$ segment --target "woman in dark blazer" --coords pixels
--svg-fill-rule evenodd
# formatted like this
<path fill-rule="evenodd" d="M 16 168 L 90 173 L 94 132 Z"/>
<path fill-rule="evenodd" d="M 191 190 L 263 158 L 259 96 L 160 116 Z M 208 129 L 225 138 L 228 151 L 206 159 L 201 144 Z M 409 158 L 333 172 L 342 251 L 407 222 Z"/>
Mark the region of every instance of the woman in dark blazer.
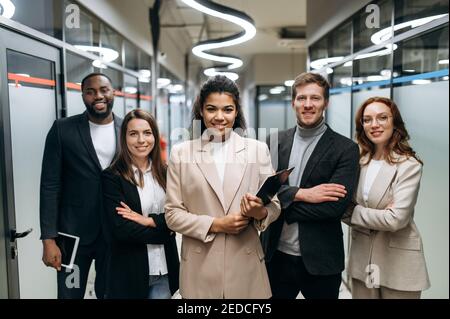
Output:
<path fill-rule="evenodd" d="M 120 150 L 116 159 L 110 167 L 103 172 L 102 177 L 105 223 L 105 234 L 109 247 L 106 271 L 106 291 L 105 298 L 136 298 L 169 299 L 178 288 L 179 279 L 179 262 L 175 236 L 167 227 L 163 212 L 166 184 L 166 168 L 161 159 L 161 152 L 159 144 L 159 134 L 156 122 L 150 114 L 141 110 L 134 110 L 127 114 L 123 122 L 120 135 Z"/>

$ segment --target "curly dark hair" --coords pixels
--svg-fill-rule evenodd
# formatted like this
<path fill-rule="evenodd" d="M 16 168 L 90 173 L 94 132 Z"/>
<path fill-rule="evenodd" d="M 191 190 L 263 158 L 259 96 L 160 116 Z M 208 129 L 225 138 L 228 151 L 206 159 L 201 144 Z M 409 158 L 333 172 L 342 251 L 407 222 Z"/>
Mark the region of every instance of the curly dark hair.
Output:
<path fill-rule="evenodd" d="M 240 95 L 239 90 L 235 82 L 231 80 L 225 76 L 221 75 L 217 75 L 210 78 L 201 86 L 200 92 L 195 101 L 193 106 L 192 113 L 192 122 L 194 126 L 195 120 L 200 120 L 201 124 L 201 133 L 203 133 L 206 129 L 201 112 L 207 98 L 210 94 L 215 93 L 222 93 L 231 96 L 236 107 L 237 115 L 233 126 L 233 130 L 239 127 L 242 131 L 246 131 L 246 122 L 243 114 L 241 105 L 240 100 Z M 192 134 L 192 127 L 191 132 Z"/>
<path fill-rule="evenodd" d="M 355 118 L 356 138 L 361 150 L 361 158 L 368 154 L 369 154 L 369 158 L 367 162 L 362 164 L 365 165 L 369 163 L 375 152 L 375 146 L 366 135 L 363 126 L 362 121 L 366 107 L 371 104 L 377 102 L 386 105 L 392 112 L 394 131 L 384 151 L 386 160 L 392 165 L 396 162 L 392 155 L 394 153 L 405 156 L 414 158 L 423 165 L 423 163 L 416 154 L 416 153 L 408 143 L 409 138 L 410 138 L 399 110 L 395 102 L 388 98 L 382 97 L 371 97 L 364 102 L 358 110 Z"/>

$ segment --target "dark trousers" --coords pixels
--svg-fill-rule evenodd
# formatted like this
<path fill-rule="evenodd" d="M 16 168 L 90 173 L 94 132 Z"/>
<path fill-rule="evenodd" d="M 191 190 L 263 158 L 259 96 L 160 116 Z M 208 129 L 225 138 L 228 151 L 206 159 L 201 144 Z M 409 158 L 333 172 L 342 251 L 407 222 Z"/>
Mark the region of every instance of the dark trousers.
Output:
<path fill-rule="evenodd" d="M 290 255 L 277 250 L 271 260 L 267 264 L 267 268 L 273 296 L 272 299 L 295 299 L 300 291 L 306 299 L 338 299 L 339 293 L 339 289 L 341 282 L 341 274 L 336 274 L 323 276 L 319 275 L 311 275 L 306 269 L 302 257 Z"/>
<path fill-rule="evenodd" d="M 71 270 L 61 266 L 61 271 L 57 271 L 58 293 L 58 299 L 83 299 L 85 294 L 89 271 L 92 261 L 95 260 L 95 268 L 96 272 L 95 281 L 95 291 L 97 299 L 103 299 L 105 291 L 106 244 L 102 235 L 99 235 L 95 242 L 89 245 L 84 246 L 80 245 L 77 252 L 74 263 L 74 268 Z"/>

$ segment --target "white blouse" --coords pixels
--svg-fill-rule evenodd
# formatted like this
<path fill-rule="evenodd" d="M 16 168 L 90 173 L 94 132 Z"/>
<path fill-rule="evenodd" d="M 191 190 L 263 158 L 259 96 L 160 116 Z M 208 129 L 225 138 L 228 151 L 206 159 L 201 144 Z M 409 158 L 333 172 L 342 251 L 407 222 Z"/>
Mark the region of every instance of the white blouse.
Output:
<path fill-rule="evenodd" d="M 372 159 L 368 165 L 368 167 L 365 178 L 363 190 L 363 198 L 367 203 L 369 193 L 374 181 L 380 170 L 382 166 L 383 162 L 383 160 L 374 160 Z"/>
<path fill-rule="evenodd" d="M 225 169 L 227 158 L 228 147 L 229 143 L 229 139 L 225 140 L 227 141 L 221 142 L 210 142 L 211 148 L 211 155 L 215 164 L 220 179 L 223 186 L 224 179 Z"/>
<path fill-rule="evenodd" d="M 137 188 L 139 195 L 143 215 L 147 217 L 150 213 L 157 214 L 164 213 L 165 194 L 164 190 L 153 177 L 151 170 L 151 164 L 150 162 L 149 167 L 143 175 L 144 181 L 144 188 L 138 187 Z M 164 275 L 168 273 L 166 258 L 165 254 L 164 245 L 147 244 L 147 248 L 149 268 L 149 275 Z M 139 180 L 138 168 L 133 165 L 133 169 L 136 180 Z"/>

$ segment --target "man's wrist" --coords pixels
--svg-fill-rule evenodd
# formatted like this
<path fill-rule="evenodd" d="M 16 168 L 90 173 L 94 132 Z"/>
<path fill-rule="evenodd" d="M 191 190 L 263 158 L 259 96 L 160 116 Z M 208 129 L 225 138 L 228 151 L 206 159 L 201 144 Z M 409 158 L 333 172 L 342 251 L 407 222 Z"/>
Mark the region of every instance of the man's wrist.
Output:
<path fill-rule="evenodd" d="M 56 243 L 54 238 L 49 238 L 47 239 L 43 239 L 42 241 L 44 245 L 51 245 Z"/>
<path fill-rule="evenodd" d="M 304 201 L 304 195 L 303 197 L 305 189 L 299 188 L 295 196 L 294 200 L 297 201 Z"/>

